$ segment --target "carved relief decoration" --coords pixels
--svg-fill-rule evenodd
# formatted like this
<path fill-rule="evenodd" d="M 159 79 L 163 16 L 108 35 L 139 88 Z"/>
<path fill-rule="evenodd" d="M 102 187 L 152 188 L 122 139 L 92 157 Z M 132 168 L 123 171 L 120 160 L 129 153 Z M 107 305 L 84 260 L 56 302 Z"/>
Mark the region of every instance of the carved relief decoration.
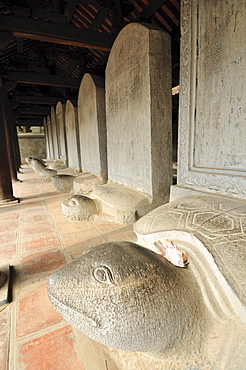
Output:
<path fill-rule="evenodd" d="M 195 116 L 205 110 L 204 105 L 201 109 L 201 100 L 197 99 L 198 94 L 204 94 L 199 89 L 199 78 L 202 78 L 200 69 L 201 65 L 201 43 L 204 48 L 204 31 L 202 27 L 205 23 L 204 19 L 205 15 L 201 9 L 208 5 L 203 2 L 184 0 L 182 1 L 181 22 L 181 45 L 180 86 L 179 121 L 178 167 L 178 185 L 198 190 L 207 191 L 215 193 L 235 195 L 242 198 L 246 198 L 246 186 L 245 173 L 242 159 L 241 165 L 235 162 L 235 166 L 232 158 L 230 163 L 226 160 L 226 156 L 231 158 L 231 150 L 221 155 L 223 148 L 218 146 L 218 151 L 221 157 L 221 167 L 217 158 L 211 157 L 208 162 L 214 162 L 214 166 L 204 166 L 197 152 L 202 153 L 201 142 L 208 145 L 206 149 L 209 153 L 209 142 L 206 144 L 206 138 L 197 140 L 198 130 L 201 133 L 206 132 L 204 127 L 198 126 L 205 123 L 209 129 L 220 121 L 216 122 L 216 116 L 213 123 L 208 124 L 205 119 Z M 217 30 L 218 38 L 214 45 L 213 56 L 208 56 L 213 62 L 213 58 L 223 57 L 226 51 L 222 52 L 221 36 L 214 25 L 215 32 Z M 237 150 L 238 133 L 233 136 L 228 132 L 224 131 L 222 126 L 220 140 L 224 133 L 226 139 L 232 146 L 234 141 L 235 150 Z M 230 17 L 231 22 L 235 19 L 235 26 L 237 19 L 233 12 L 229 14 L 228 7 L 223 7 L 224 17 Z M 243 107 L 243 97 L 239 90 L 238 97 L 238 106 Z M 215 73 L 219 63 L 216 59 L 213 66 L 212 72 Z M 215 103 L 208 101 L 208 109 L 214 109 Z M 236 5 L 239 9 L 242 5 L 241 0 L 237 0 Z M 243 119 L 241 116 L 239 129 L 243 130 L 242 125 Z M 238 157 L 242 150 L 239 147 L 239 153 L 235 152 L 235 157 Z M 220 91 L 218 86 L 216 90 L 219 98 Z M 237 26 L 244 27 L 240 21 Z M 229 130 L 229 121 L 227 127 L 224 122 L 224 126 Z M 232 60 L 230 60 L 230 68 L 232 69 Z M 220 74 L 225 73 L 223 70 L 223 65 Z M 228 85 L 229 79 L 225 79 Z M 235 126 L 235 120 L 232 124 Z"/>

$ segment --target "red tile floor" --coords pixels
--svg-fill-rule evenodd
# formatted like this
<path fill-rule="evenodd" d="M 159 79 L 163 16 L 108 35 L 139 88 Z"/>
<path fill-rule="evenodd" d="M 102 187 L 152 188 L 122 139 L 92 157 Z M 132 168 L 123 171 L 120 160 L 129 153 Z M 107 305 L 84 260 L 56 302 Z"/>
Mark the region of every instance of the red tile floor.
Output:
<path fill-rule="evenodd" d="M 33 172 L 28 165 L 24 165 L 19 178 L 22 182 L 13 184 L 14 194 L 21 202 L 0 206 L 0 267 L 9 264 L 14 266 L 15 276 L 13 287 L 13 300 L 0 314 L 0 370 L 91 370 L 83 368 L 83 361 L 78 356 L 71 326 L 57 313 L 48 300 L 46 289 L 47 278 L 52 271 L 80 256 L 82 252 L 94 245 L 108 241 L 119 240 L 126 240 L 135 241 L 136 237 L 131 226 L 121 225 L 115 223 L 98 221 L 86 221 L 70 222 L 62 215 L 61 204 L 68 194 L 59 194 L 50 182 L 46 182 Z"/>

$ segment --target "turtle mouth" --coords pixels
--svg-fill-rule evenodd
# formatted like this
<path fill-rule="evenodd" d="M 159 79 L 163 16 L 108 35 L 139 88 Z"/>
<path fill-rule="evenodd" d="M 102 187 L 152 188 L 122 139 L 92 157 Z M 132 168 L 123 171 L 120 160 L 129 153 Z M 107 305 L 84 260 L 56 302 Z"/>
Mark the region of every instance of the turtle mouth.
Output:
<path fill-rule="evenodd" d="M 51 302 L 54 307 L 65 319 L 67 321 L 72 324 L 75 324 L 75 322 L 85 322 L 91 326 L 95 328 L 99 328 L 103 325 L 102 324 L 97 318 L 94 318 L 85 311 L 86 310 L 80 309 L 80 311 L 79 311 L 69 306 L 58 299 L 49 293 L 48 294 L 49 298 Z"/>

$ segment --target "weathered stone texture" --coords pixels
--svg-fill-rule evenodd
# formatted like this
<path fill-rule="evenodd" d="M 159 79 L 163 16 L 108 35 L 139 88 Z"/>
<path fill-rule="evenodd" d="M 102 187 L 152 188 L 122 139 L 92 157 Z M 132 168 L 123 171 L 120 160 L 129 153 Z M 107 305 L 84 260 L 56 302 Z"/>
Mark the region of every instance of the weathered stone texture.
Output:
<path fill-rule="evenodd" d="M 106 69 L 106 106 L 107 128 L 108 162 L 108 176 L 110 180 L 120 184 L 126 185 L 147 194 L 152 198 L 159 197 L 163 200 L 167 201 L 172 177 L 171 158 L 171 72 L 170 36 L 164 32 L 147 25 L 132 23 L 124 28 L 119 34 L 111 50 Z"/>
<path fill-rule="evenodd" d="M 87 220 L 91 219 L 93 215 L 97 212 L 97 208 L 95 202 L 91 199 L 87 197 L 81 195 L 75 194 L 77 195 L 73 195 L 62 202 L 62 210 L 64 215 L 71 221 Z"/>
<path fill-rule="evenodd" d="M 245 150 L 246 144 L 246 97 L 245 92 L 246 54 L 245 41 L 242 35 L 246 35 L 246 23 L 245 0 L 239 0 L 224 2 L 216 2 L 212 0 L 191 1 L 184 1 L 182 11 L 181 67 L 180 71 L 181 77 L 179 130 L 178 185 L 194 189 L 238 196 L 245 198 L 246 190 L 245 172 L 246 162 Z"/>
<path fill-rule="evenodd" d="M 56 117 L 58 136 L 59 140 L 58 141 L 59 155 L 59 159 L 64 160 L 68 159 L 67 158 L 67 153 L 66 155 L 67 150 L 66 147 L 65 128 L 65 106 L 60 102 L 58 102 L 56 106 Z"/>
<path fill-rule="evenodd" d="M 104 80 L 100 77 L 88 74 L 85 74 L 82 80 L 80 87 L 78 99 L 78 114 L 80 138 L 81 160 L 83 170 L 91 173 L 105 180 L 107 179 L 107 155 L 106 132 L 105 101 L 105 95 Z"/>
<path fill-rule="evenodd" d="M 169 231 L 173 232 L 174 238 L 176 232 L 187 232 L 186 240 L 189 240 L 188 233 L 202 242 L 212 255 L 222 274 L 243 303 L 246 304 L 245 276 L 246 266 L 246 239 L 245 235 L 246 223 L 246 206 L 244 201 L 230 199 L 225 197 L 209 196 L 204 196 L 200 195 L 181 198 L 175 201 L 162 206 L 152 211 L 135 223 L 134 230 L 140 239 L 144 240 L 147 235 L 153 235 L 153 239 L 158 234 Z"/>
<path fill-rule="evenodd" d="M 57 175 L 52 177 L 51 180 L 52 183 L 58 192 L 65 193 L 69 192 L 72 190 L 73 186 L 73 182 L 75 177 L 72 175 L 63 174 L 59 174 Z"/>
<path fill-rule="evenodd" d="M 52 134 L 53 140 L 54 160 L 55 159 L 59 159 L 58 139 L 57 121 L 56 120 L 55 110 L 53 106 L 51 108 L 51 116 L 50 121 Z"/>
<path fill-rule="evenodd" d="M 40 158 L 46 158 L 46 150 L 45 137 L 41 135 L 21 134 L 18 137 L 21 159 L 21 164 L 25 164 L 26 162 L 25 158 L 31 156 L 31 157 Z"/>
<path fill-rule="evenodd" d="M 46 154 L 44 158 L 50 158 L 50 153 L 49 144 L 48 140 L 49 140 L 48 136 L 48 132 L 47 123 L 46 117 L 44 117 L 43 122 L 44 128 L 45 142 Z"/>
<path fill-rule="evenodd" d="M 79 141 L 78 116 L 78 113 L 77 108 L 74 107 L 72 103 L 68 100 L 66 104 L 65 115 L 65 123 L 67 143 L 67 153 L 68 167 L 72 168 L 76 170 L 81 170 L 80 152 Z"/>
<path fill-rule="evenodd" d="M 46 119 L 47 125 L 47 138 L 49 149 L 48 154 L 49 152 L 49 156 L 48 159 L 54 160 L 54 153 L 53 138 L 52 134 L 51 123 L 50 116 L 47 116 L 47 121 Z"/>
<path fill-rule="evenodd" d="M 198 286 L 194 280 L 191 272 L 187 269 L 180 269 L 170 264 L 162 257 L 136 244 L 129 242 L 110 242 L 95 246 L 83 254 L 80 258 L 52 274 L 49 279 L 48 291 L 51 302 L 58 311 L 65 319 L 91 338 L 99 342 L 114 348 L 133 351 L 151 351 L 158 352 L 183 341 L 187 341 L 199 331 L 204 319 L 203 306 Z"/>

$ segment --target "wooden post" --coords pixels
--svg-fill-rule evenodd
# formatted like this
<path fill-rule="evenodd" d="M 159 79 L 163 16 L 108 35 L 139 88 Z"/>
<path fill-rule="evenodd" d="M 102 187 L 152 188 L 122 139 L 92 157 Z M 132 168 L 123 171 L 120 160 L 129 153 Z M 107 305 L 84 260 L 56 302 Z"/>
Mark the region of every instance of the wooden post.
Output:
<path fill-rule="evenodd" d="M 13 195 L 12 181 L 11 180 L 10 164 L 7 145 L 6 131 L 5 126 L 6 121 L 6 117 L 8 110 L 8 103 L 6 90 L 2 87 L 0 87 L 0 144 L 1 142 L 0 149 L 0 159 L 1 157 L 0 164 L 0 204 L 2 203 L 9 202 L 17 200 Z"/>

